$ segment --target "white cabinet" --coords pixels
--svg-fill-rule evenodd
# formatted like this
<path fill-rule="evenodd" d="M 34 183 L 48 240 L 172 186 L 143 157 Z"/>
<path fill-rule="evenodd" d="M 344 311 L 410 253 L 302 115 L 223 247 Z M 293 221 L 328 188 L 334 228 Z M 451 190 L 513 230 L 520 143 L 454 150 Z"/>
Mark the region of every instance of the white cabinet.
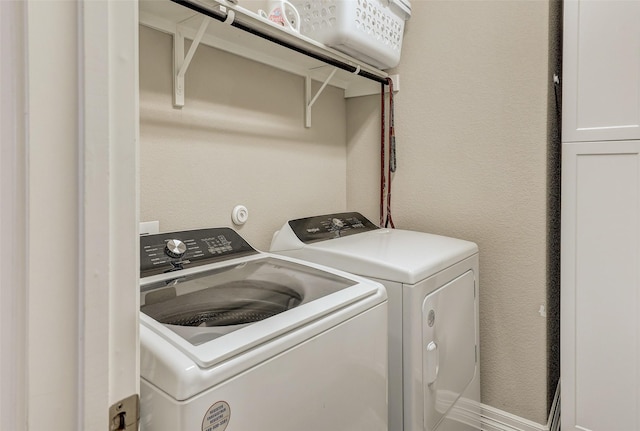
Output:
<path fill-rule="evenodd" d="M 640 431 L 640 0 L 611 1 L 601 0 L 567 0 L 564 4 L 562 167 L 561 318 L 561 368 L 562 406 L 561 429 L 567 431 Z"/>
<path fill-rule="evenodd" d="M 629 139 L 640 139 L 640 0 L 566 0 L 564 8 L 563 92 L 563 142 L 624 140 Z"/>
<path fill-rule="evenodd" d="M 561 350 L 562 407 L 562 431 L 640 431 L 640 148 L 640 141 L 563 143 L 562 246 Z"/>

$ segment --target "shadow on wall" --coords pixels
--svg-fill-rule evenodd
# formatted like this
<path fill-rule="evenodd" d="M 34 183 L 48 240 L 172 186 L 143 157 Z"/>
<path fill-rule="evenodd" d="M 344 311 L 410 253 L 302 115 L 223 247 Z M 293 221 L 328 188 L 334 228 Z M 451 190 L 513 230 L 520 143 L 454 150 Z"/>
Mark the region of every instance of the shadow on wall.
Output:
<path fill-rule="evenodd" d="M 234 107 L 219 105 L 198 103 L 190 101 L 193 109 L 183 108 L 184 112 L 167 109 L 166 103 L 149 102 L 147 97 L 140 105 L 140 120 L 146 124 L 164 128 L 168 130 L 179 128 L 197 129 L 203 132 L 213 132 L 259 138 L 275 138 L 288 141 L 297 142 L 313 141 L 313 136 L 302 128 L 302 120 L 294 121 L 289 117 L 263 111 L 247 110 L 241 107 Z"/>
<path fill-rule="evenodd" d="M 173 95 L 172 60 L 173 44 L 171 36 L 140 25 L 140 36 L 145 48 L 140 50 L 140 67 L 141 85 L 140 112 L 141 122 L 166 129 L 185 128 L 208 133 L 218 133 L 256 138 L 276 138 L 282 141 L 310 143 L 319 141 L 323 134 L 332 133 L 333 127 L 320 131 L 317 127 L 305 128 L 305 83 L 304 78 L 204 45 L 198 47 L 185 78 L 185 105 L 181 108 L 173 108 Z M 344 90 L 328 86 L 315 104 L 312 115 L 314 124 L 322 124 L 329 114 L 340 115 L 333 102 L 337 99 L 344 101 Z M 316 92 L 321 84 L 314 81 L 311 89 Z M 190 47 L 188 40 L 185 49 Z"/>

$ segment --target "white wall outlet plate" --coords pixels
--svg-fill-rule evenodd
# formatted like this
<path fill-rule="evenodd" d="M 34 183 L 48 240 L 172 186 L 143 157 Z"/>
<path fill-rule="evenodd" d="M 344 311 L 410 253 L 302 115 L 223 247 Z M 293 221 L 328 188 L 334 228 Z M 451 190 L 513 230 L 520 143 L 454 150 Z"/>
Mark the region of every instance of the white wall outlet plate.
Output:
<path fill-rule="evenodd" d="M 145 235 L 158 234 L 159 232 L 159 221 L 150 221 L 148 222 L 140 222 L 139 225 L 139 235 L 141 236 Z"/>

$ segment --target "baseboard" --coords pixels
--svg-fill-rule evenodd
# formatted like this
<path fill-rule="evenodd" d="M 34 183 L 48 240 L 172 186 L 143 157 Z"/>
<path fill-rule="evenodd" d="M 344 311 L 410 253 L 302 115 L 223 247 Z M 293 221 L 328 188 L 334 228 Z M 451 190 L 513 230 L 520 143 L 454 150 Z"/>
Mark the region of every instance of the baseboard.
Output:
<path fill-rule="evenodd" d="M 481 406 L 481 431 L 560 431 L 560 388 L 558 384 L 549 415 L 548 424 L 540 424 L 517 416 L 490 406 L 484 405 Z"/>

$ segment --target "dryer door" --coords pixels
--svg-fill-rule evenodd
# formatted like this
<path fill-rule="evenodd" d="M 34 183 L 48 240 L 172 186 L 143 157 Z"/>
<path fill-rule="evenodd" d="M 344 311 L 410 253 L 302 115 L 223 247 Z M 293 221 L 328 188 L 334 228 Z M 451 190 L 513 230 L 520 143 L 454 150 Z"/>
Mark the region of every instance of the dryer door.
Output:
<path fill-rule="evenodd" d="M 475 280 L 474 272 L 470 270 L 427 296 L 422 305 L 423 351 L 424 428 L 428 431 L 433 431 L 450 411 L 474 377 L 477 365 L 476 353 Z"/>

